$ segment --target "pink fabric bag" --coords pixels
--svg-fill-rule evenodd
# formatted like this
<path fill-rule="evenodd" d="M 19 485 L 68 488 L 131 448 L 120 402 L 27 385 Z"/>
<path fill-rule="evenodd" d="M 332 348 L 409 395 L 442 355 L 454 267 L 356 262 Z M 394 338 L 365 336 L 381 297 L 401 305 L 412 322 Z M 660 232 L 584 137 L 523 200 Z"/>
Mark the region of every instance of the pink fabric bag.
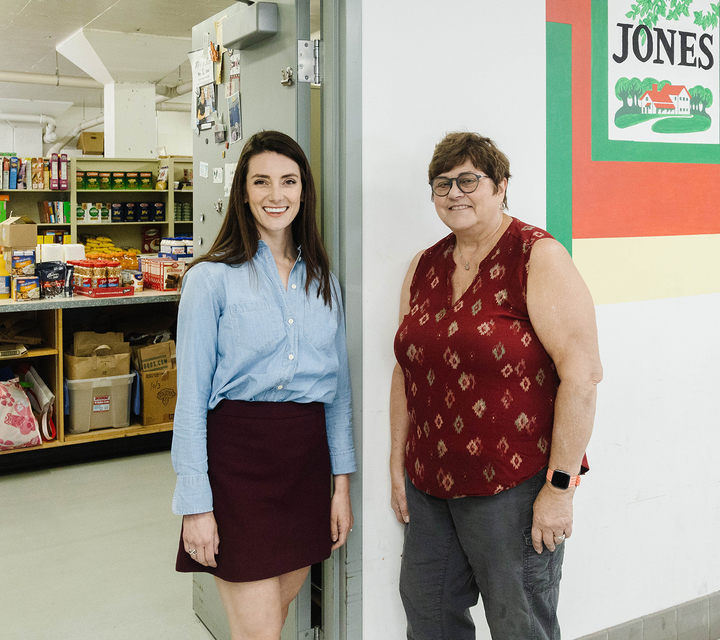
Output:
<path fill-rule="evenodd" d="M 29 400 L 19 383 L 18 377 L 7 381 L 0 381 L 0 450 L 5 450 L 33 446 L 41 444 L 41 437 L 37 421 L 32 412 Z"/>

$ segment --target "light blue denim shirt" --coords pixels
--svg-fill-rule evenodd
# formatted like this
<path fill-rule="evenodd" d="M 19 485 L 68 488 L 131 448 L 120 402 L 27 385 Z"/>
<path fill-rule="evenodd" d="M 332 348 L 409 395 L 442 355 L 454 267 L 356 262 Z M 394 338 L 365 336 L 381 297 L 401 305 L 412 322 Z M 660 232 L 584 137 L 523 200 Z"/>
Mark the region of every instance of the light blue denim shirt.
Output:
<path fill-rule="evenodd" d="M 238 266 L 204 262 L 194 267 L 184 277 L 177 326 L 177 397 L 172 446 L 172 462 L 178 477 L 172 507 L 176 514 L 194 514 L 212 511 L 212 494 L 207 473 L 207 413 L 223 400 L 321 402 L 325 404 L 327 434 L 333 474 L 352 473 L 356 468 L 351 428 L 350 388 L 343 309 L 338 281 L 332 276 L 333 300 L 332 311 L 317 295 L 317 282 L 312 285 L 309 294 L 305 293 L 306 268 L 300 254 L 290 274 L 287 291 L 283 285 L 269 247 L 261 239 L 257 253 L 251 262 Z"/>

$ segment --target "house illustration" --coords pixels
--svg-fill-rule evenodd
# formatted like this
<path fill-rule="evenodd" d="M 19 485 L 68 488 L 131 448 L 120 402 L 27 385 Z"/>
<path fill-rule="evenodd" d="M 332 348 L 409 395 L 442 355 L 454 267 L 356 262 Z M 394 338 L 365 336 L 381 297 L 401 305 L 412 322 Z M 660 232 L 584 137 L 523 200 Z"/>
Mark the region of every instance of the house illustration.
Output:
<path fill-rule="evenodd" d="M 639 104 L 643 114 L 653 114 L 682 115 L 690 114 L 690 103 L 691 97 L 688 91 L 684 85 L 674 85 L 668 84 L 664 85 L 662 89 L 658 92 L 657 84 L 653 84 L 651 90 L 645 92 L 640 99 Z"/>

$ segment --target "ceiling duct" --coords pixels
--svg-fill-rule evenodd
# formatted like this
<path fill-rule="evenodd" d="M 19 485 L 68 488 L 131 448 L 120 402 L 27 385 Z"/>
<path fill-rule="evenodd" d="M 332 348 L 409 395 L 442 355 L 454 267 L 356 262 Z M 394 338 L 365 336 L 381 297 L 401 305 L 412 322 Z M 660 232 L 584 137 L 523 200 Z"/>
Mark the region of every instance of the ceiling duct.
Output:
<path fill-rule="evenodd" d="M 0 120 L 4 121 L 39 124 L 45 124 L 46 126 L 43 137 L 43 141 L 47 143 L 54 143 L 57 139 L 57 133 L 55 132 L 56 122 L 53 117 L 42 114 L 37 115 L 0 112 Z"/>

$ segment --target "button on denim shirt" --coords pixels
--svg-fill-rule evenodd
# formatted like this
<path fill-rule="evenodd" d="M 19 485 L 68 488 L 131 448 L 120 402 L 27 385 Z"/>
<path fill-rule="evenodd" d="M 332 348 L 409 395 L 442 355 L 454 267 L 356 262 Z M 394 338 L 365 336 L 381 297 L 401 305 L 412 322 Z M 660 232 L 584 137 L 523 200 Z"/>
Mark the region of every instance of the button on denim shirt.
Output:
<path fill-rule="evenodd" d="M 175 514 L 193 514 L 212 511 L 212 494 L 207 473 L 207 413 L 225 399 L 231 400 L 310 403 L 325 403 L 326 427 L 333 474 L 351 473 L 356 469 L 351 429 L 350 387 L 343 311 L 337 279 L 332 275 L 333 304 L 331 310 L 317 294 L 317 282 L 313 282 L 308 295 L 305 291 L 306 268 L 301 255 L 293 266 L 286 291 L 269 247 L 262 240 L 253 261 L 237 266 L 205 262 L 189 270 L 183 281 L 177 328 L 177 397 L 172 446 L 172 462 L 178 477 L 172 506 Z"/>

